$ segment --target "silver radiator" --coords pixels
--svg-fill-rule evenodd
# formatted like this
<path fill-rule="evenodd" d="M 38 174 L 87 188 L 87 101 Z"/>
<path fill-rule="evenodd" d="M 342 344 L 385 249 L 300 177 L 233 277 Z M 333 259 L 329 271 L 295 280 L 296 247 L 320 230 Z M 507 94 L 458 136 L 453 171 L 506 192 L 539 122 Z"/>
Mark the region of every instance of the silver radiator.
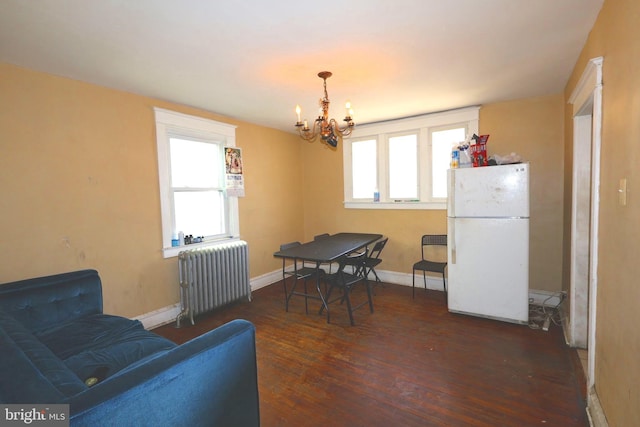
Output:
<path fill-rule="evenodd" d="M 183 251 L 179 255 L 179 272 L 181 312 L 175 320 L 178 328 L 182 319 L 189 318 L 193 326 L 195 316 L 207 312 L 245 297 L 250 301 L 251 297 L 248 262 L 248 244 L 244 241 L 236 241 L 208 248 Z"/>

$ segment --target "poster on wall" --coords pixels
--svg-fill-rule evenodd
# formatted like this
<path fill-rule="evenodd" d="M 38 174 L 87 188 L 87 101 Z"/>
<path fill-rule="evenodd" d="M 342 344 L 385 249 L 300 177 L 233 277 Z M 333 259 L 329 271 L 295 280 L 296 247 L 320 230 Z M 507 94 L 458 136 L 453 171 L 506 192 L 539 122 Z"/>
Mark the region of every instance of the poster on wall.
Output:
<path fill-rule="evenodd" d="M 244 182 L 241 149 L 236 147 L 225 147 L 225 159 L 226 181 L 227 196 L 244 197 Z"/>

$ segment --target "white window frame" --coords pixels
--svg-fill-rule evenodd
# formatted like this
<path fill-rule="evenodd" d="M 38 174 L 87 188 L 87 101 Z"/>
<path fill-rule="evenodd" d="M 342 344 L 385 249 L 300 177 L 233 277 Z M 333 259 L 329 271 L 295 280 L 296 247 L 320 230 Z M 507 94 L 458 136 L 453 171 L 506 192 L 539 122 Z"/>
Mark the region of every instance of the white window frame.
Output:
<path fill-rule="evenodd" d="M 159 178 L 160 201 L 162 228 L 162 249 L 164 258 L 175 257 L 181 251 L 239 239 L 239 214 L 237 197 L 228 196 L 225 191 L 225 200 L 228 211 L 228 233 L 224 238 L 183 246 L 172 247 L 171 243 L 174 232 L 173 227 L 174 222 L 173 217 L 174 213 L 172 197 L 170 155 L 170 138 L 179 138 L 214 141 L 223 145 L 232 147 L 236 145 L 235 136 L 236 126 L 211 120 L 159 108 L 154 108 L 155 115 Z"/>
<path fill-rule="evenodd" d="M 431 139 L 431 132 L 458 126 L 466 128 L 467 135 L 479 134 L 479 106 L 470 107 L 408 118 L 359 126 L 354 129 L 351 137 L 343 140 L 344 203 L 345 208 L 356 209 L 435 209 L 446 210 L 446 198 L 431 198 L 432 186 L 431 161 L 432 152 Z M 419 200 L 391 200 L 388 195 L 388 138 L 409 133 L 418 133 L 418 172 Z M 377 187 L 380 194 L 380 202 L 374 202 L 373 197 L 366 199 L 353 199 L 352 194 L 352 165 L 351 142 L 369 139 L 376 139 L 378 156 L 377 163 Z"/>

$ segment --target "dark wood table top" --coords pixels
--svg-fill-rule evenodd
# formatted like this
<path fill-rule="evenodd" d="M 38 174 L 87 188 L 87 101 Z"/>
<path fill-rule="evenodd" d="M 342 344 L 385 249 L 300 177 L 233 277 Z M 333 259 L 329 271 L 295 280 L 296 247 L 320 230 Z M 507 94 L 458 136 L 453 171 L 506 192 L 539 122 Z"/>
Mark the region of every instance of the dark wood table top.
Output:
<path fill-rule="evenodd" d="M 383 236 L 379 234 L 361 233 L 338 233 L 333 235 L 305 243 L 295 247 L 280 251 L 275 252 L 274 256 L 280 258 L 289 258 L 320 263 L 331 262 L 349 253 L 362 248 L 380 239 Z"/>

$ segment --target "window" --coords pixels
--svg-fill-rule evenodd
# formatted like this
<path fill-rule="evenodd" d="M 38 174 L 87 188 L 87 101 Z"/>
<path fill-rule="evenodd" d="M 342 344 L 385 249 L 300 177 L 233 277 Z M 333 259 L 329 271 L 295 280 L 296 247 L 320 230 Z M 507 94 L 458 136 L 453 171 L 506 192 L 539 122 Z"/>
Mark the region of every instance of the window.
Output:
<path fill-rule="evenodd" d="M 447 129 L 435 130 L 431 131 L 430 136 L 432 157 L 431 158 L 432 190 L 432 194 L 434 198 L 447 198 L 447 171 L 451 158 L 452 146 L 458 142 L 465 141 L 468 135 L 466 126 L 458 125 Z"/>
<path fill-rule="evenodd" d="M 418 198 L 418 136 L 416 132 L 411 134 L 399 136 L 390 136 L 388 139 L 388 162 L 389 198 L 394 199 L 409 200 Z"/>
<path fill-rule="evenodd" d="M 235 126 L 155 108 L 162 224 L 164 257 L 176 256 L 184 247 L 172 247 L 172 239 L 181 231 L 186 235 L 205 238 L 201 245 L 217 241 L 237 238 L 239 234 L 237 198 L 227 196 L 225 186 L 224 146 L 235 146 Z"/>
<path fill-rule="evenodd" d="M 446 209 L 447 187 L 447 175 L 453 146 L 478 132 L 478 106 L 463 109 L 380 123 L 360 126 L 354 130 L 352 137 L 343 141 L 345 196 L 345 207 L 350 208 L 383 209 Z M 379 193 L 379 201 L 374 201 L 374 193 Z"/>
<path fill-rule="evenodd" d="M 353 157 L 352 171 L 353 193 L 353 198 L 366 198 L 371 196 L 376 189 L 375 185 L 377 180 L 376 153 L 376 139 L 367 139 L 369 140 L 355 141 L 352 143 Z"/>

